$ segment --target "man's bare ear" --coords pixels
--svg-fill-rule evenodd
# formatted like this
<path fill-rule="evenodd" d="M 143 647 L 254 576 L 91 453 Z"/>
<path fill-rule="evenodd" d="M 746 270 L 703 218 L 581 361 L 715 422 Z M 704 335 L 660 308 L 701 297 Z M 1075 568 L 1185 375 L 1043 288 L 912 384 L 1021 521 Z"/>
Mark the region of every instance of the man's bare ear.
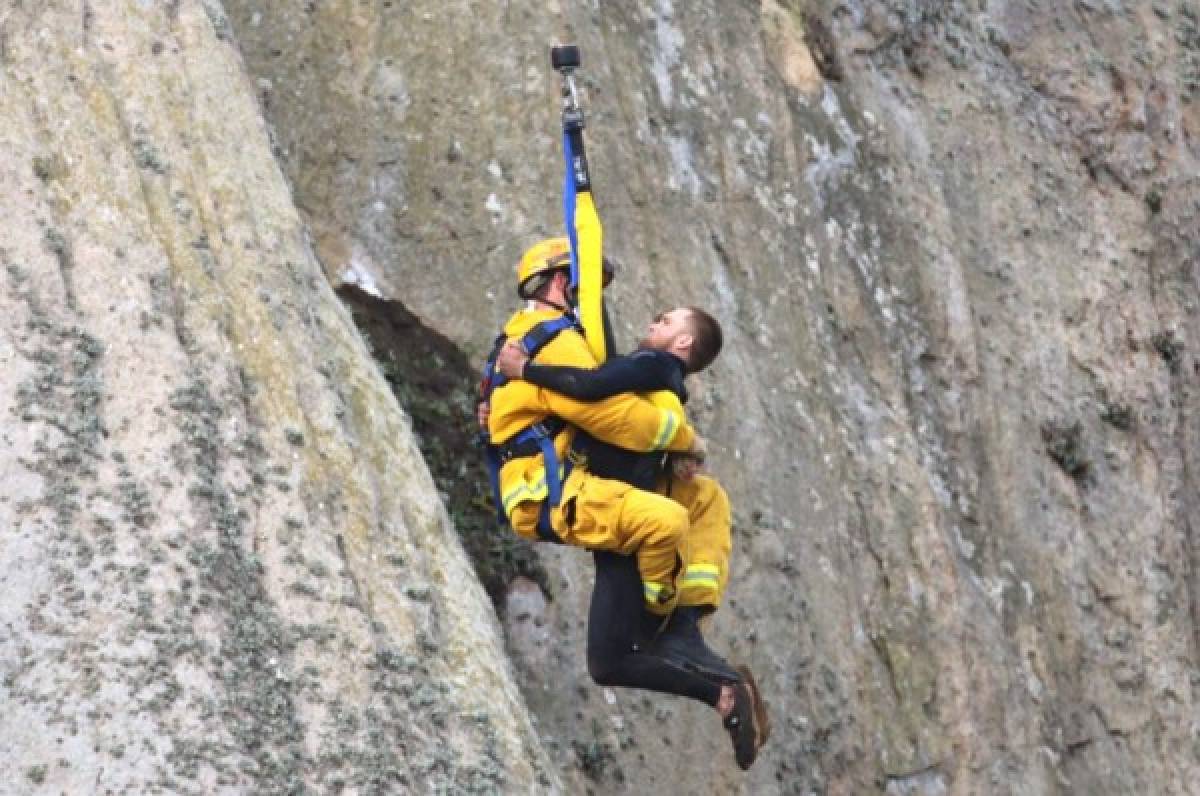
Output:
<path fill-rule="evenodd" d="M 679 332 L 675 338 L 675 345 L 677 348 L 690 354 L 695 339 L 693 333 L 684 331 L 686 332 Z"/>

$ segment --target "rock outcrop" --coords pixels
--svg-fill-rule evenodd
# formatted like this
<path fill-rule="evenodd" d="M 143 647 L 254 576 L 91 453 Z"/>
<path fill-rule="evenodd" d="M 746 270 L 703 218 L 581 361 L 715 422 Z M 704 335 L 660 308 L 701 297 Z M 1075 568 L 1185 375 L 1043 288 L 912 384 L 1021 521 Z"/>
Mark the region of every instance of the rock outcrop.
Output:
<path fill-rule="evenodd" d="M 2 216 L 0 445 L 0 579 L 5 597 L 0 622 L 0 791 L 11 793 L 532 791 L 553 788 L 555 781 L 510 673 L 495 619 L 438 498 L 407 421 L 313 256 L 225 14 L 217 2 L 14 4 L 0 14 L 0 154 Z"/>
<path fill-rule="evenodd" d="M 773 697 L 778 737 L 748 779 L 733 777 L 716 727 L 699 708 L 638 695 L 595 693 L 581 673 L 579 615 L 586 597 L 587 559 L 552 550 L 546 563 L 571 584 L 545 607 L 550 654 L 526 631 L 510 637 L 537 647 L 523 677 L 532 708 L 562 741 L 560 765 L 582 764 L 600 789 L 639 791 L 672 784 L 712 790 L 921 793 L 1186 791 L 1195 777 L 1196 478 L 1197 95 L 1197 18 L 1189 3 L 832 2 L 660 3 L 589 5 L 324 3 L 271 11 L 232 1 L 229 10 L 327 274 L 376 285 L 478 357 L 513 303 L 509 274 L 522 247 L 557 227 L 556 79 L 546 63 L 547 43 L 570 40 L 582 45 L 595 185 L 610 252 L 626 266 L 612 303 L 626 341 L 652 310 L 688 300 L 717 309 L 730 343 L 692 405 L 721 452 L 714 464 L 739 506 L 737 563 L 730 603 L 717 620 L 717 644 L 755 665 Z M 529 611 L 528 583 L 512 598 Z"/>

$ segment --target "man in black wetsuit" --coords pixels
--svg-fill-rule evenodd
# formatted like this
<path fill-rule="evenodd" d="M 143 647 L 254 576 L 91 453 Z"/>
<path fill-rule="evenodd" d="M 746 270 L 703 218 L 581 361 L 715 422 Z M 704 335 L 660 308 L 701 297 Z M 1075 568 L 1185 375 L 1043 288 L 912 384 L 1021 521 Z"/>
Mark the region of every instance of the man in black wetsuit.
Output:
<path fill-rule="evenodd" d="M 596 683 L 652 689 L 696 698 L 721 709 L 719 683 L 747 684 L 754 695 L 755 739 L 751 750 L 727 719 L 740 766 L 748 768 L 769 731 L 765 709 L 748 668 L 732 668 L 706 645 L 697 622 L 718 607 L 728 578 L 728 563 L 732 545 L 729 500 L 716 480 L 699 474 L 699 456 L 674 457 L 668 466 L 661 455 L 632 452 L 588 438 L 575 446 L 590 473 L 668 495 L 688 509 L 690 530 L 679 552 L 683 567 L 677 581 L 677 604 L 665 628 L 642 607 L 640 580 L 630 558 L 596 551 L 596 582 L 589 614 L 588 669 Z M 526 381 L 579 400 L 594 401 L 623 392 L 656 393 L 652 399 L 686 401 L 685 375 L 703 370 L 714 360 L 722 345 L 721 326 L 707 313 L 695 307 L 680 307 L 656 316 L 635 353 L 611 358 L 597 369 L 545 366 L 530 361 L 517 345 L 502 348 L 495 365 L 506 377 Z"/>

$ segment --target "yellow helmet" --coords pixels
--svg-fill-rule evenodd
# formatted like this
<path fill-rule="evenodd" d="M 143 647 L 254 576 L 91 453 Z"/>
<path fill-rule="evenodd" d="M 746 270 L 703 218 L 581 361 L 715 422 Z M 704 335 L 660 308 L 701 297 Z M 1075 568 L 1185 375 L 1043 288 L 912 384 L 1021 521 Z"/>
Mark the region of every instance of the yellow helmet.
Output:
<path fill-rule="evenodd" d="M 568 237 L 562 236 L 543 240 L 526 250 L 517 266 L 518 294 L 522 299 L 529 299 L 543 287 L 555 270 L 570 268 L 571 262 L 570 245 Z M 616 264 L 607 257 L 602 257 L 603 278 L 602 285 L 606 288 L 615 276 Z"/>
<path fill-rule="evenodd" d="M 529 299 L 545 285 L 555 270 L 569 269 L 571 264 L 570 243 L 566 236 L 544 239 L 528 249 L 523 255 L 517 266 L 518 294 L 522 299 Z"/>

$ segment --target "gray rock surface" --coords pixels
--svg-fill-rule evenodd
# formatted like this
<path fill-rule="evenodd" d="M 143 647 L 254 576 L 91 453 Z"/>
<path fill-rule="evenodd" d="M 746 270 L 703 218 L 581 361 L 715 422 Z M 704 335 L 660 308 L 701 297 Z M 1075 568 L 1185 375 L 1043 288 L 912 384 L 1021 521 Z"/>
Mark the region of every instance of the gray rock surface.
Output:
<path fill-rule="evenodd" d="M 1198 366 L 1200 13 L 1189 0 L 949 0 L 539 3 L 325 2 L 268 4 L 231 2 L 15 5 L 0 14 L 3 307 L 3 587 L 0 781 L 55 791 L 92 787 L 210 792 L 335 786 L 628 793 L 1191 793 L 1200 773 L 1197 715 Z M 590 685 L 582 659 L 589 559 L 577 550 L 545 550 L 550 601 L 516 583 L 505 621 L 522 696 L 514 691 L 485 598 L 471 580 L 401 414 L 320 275 L 371 284 L 479 357 L 514 304 L 510 270 L 523 247 L 558 228 L 557 88 L 547 44 L 571 40 L 582 46 L 590 153 L 608 250 L 624 267 L 612 296 L 619 335 L 628 343 L 655 309 L 689 301 L 713 308 L 727 328 L 727 348 L 691 401 L 736 508 L 735 574 L 713 643 L 754 668 L 772 703 L 776 734 L 752 772 L 738 773 L 716 719 L 701 705 Z"/>
<path fill-rule="evenodd" d="M 224 13 L 217 3 L 17 3 L 0 12 L 0 267 L 0 483 L 0 793 L 85 793 L 482 792 L 551 790 L 555 781 L 510 673 L 497 622 L 464 556 L 403 415 L 312 254 Z"/>
<path fill-rule="evenodd" d="M 1196 308 L 1197 268 L 1197 10 L 1189 2 L 885 2 L 617 3 L 598 4 L 320 3 L 305 11 L 229 3 L 250 70 L 259 79 L 282 159 L 331 277 L 369 279 L 478 356 L 513 305 L 509 271 L 523 246 L 557 227 L 556 81 L 546 62 L 547 43 L 574 40 L 584 49 L 590 150 L 608 250 L 626 266 L 612 303 L 627 342 L 654 309 L 688 300 L 715 308 L 728 329 L 728 348 L 692 401 L 738 509 L 736 579 L 715 640 L 757 669 L 773 699 L 777 737 L 749 777 L 734 774 L 715 723 L 698 707 L 620 692 L 611 704 L 582 675 L 580 611 L 586 598 L 587 559 L 553 550 L 565 589 L 547 609 L 563 664 L 526 675 L 525 691 L 542 724 L 586 747 L 592 727 L 612 761 L 587 771 L 598 791 L 642 792 L 669 786 L 705 791 L 868 793 L 1186 793 L 1195 779 L 1196 582 L 1191 518 L 1197 516 Z M 559 753 L 560 766 L 607 759 Z"/>

